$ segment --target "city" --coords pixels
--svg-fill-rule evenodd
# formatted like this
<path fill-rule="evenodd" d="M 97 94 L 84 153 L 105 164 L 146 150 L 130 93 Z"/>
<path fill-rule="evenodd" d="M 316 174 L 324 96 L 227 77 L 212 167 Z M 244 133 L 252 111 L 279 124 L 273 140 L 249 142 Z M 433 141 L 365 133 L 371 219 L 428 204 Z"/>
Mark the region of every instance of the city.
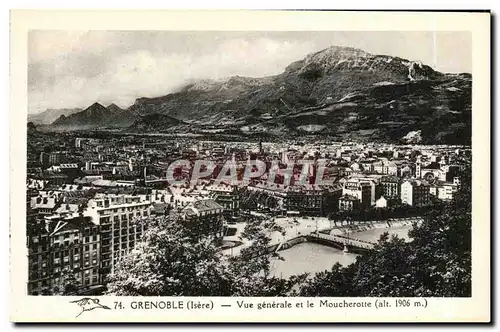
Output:
<path fill-rule="evenodd" d="M 197 225 L 197 236 L 209 237 L 225 255 L 236 256 L 252 242 L 240 237 L 246 226 L 258 220 L 271 221 L 279 230 L 268 229 L 270 250 L 279 252 L 290 259 L 271 263 L 274 275 L 283 277 L 330 268 L 336 258 L 345 265 L 354 261 L 359 252 L 372 249 L 381 234 L 387 232 L 404 237 L 414 222 L 421 222 L 429 208 L 438 202 L 451 202 L 461 185 L 461 175 L 471 165 L 471 149 L 466 146 L 399 145 L 379 143 L 334 142 L 305 139 L 304 143 L 290 142 L 229 142 L 180 137 L 161 137 L 150 135 L 100 134 L 108 137 L 101 138 L 94 132 L 51 133 L 39 132 L 33 125 L 28 130 L 27 217 L 28 228 L 29 268 L 28 293 L 34 295 L 67 294 L 101 294 L 106 289 L 107 277 L 112 274 L 120 260 L 135 248 L 153 218 L 168 216 L 180 222 L 188 220 Z M 257 160 L 263 162 L 268 170 L 274 165 L 279 165 L 273 181 L 269 182 L 269 173 L 243 180 L 246 166 Z M 331 263 L 301 264 L 295 269 L 289 267 L 295 261 L 310 260 L 311 248 L 301 247 L 305 241 L 310 245 L 328 247 L 328 252 L 319 251 L 318 255 L 328 257 Z M 212 172 L 193 181 L 192 175 L 195 162 L 200 160 L 215 166 Z M 221 175 L 228 159 L 235 164 L 237 181 Z M 173 170 L 175 181 L 167 175 L 168 166 L 178 160 L 189 160 L 191 165 L 182 164 Z M 74 284 L 68 286 L 68 275 Z M 316 177 L 321 172 L 322 182 Z M 323 166 L 309 168 L 303 165 Z"/>

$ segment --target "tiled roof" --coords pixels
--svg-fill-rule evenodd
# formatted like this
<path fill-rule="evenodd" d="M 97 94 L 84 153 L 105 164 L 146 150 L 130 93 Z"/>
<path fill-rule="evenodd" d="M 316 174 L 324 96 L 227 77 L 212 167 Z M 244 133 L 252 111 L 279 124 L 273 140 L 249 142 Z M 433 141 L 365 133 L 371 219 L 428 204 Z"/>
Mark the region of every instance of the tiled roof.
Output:
<path fill-rule="evenodd" d="M 203 200 L 197 200 L 189 204 L 183 211 L 186 215 L 195 215 L 203 212 L 207 212 L 217 210 L 223 210 L 223 207 L 211 199 L 207 199 Z"/>

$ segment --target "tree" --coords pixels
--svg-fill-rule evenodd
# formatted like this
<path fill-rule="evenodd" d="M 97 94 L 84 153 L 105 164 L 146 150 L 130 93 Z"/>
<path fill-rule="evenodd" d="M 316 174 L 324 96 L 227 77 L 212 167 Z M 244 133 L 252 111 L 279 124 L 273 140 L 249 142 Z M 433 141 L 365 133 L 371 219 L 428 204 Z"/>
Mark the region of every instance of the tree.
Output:
<path fill-rule="evenodd" d="M 164 217 L 149 220 L 150 224 L 145 232 L 143 241 L 117 264 L 114 274 L 109 276 L 108 293 L 121 296 L 229 296 L 230 277 L 227 272 L 227 265 L 213 243 L 207 238 L 202 238 L 193 235 L 192 229 L 184 224 L 182 220 Z"/>
<path fill-rule="evenodd" d="M 270 257 L 277 255 L 269 250 L 269 239 L 263 232 L 264 227 L 258 223 L 250 223 L 244 234 L 251 242 L 250 247 L 242 249 L 240 256 L 230 257 L 223 254 L 213 241 L 196 233 L 196 224 L 190 224 L 189 220 L 182 220 L 177 218 L 159 217 L 148 221 L 149 225 L 140 244 L 117 264 L 114 273 L 110 275 L 107 285 L 109 294 L 121 296 L 277 296 L 292 288 L 292 283 L 270 276 Z"/>
<path fill-rule="evenodd" d="M 317 272 L 311 280 L 303 281 L 298 293 L 297 295 L 304 296 L 333 296 L 331 297 L 340 296 L 352 296 L 351 280 L 349 278 L 350 274 L 348 269 L 343 268 L 340 263 L 336 263 L 331 269 L 330 271 Z"/>
<path fill-rule="evenodd" d="M 64 274 L 62 278 L 63 279 L 62 294 L 60 295 L 71 295 L 77 293 L 77 292 L 81 286 L 81 283 L 77 280 L 72 272 L 73 271 L 67 270 Z"/>
<path fill-rule="evenodd" d="M 81 284 L 75 277 L 73 273 L 70 269 L 64 269 L 61 276 L 61 284 L 54 285 L 50 288 L 46 288 L 42 291 L 42 295 L 72 295 L 77 293 L 81 286 Z"/>

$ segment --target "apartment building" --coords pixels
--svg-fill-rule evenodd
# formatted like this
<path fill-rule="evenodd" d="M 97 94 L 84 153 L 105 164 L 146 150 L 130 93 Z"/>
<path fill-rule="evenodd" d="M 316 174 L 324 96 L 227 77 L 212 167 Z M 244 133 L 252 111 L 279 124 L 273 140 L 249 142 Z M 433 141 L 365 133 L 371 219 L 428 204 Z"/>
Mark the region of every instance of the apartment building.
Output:
<path fill-rule="evenodd" d="M 89 217 L 94 224 L 100 226 L 101 236 L 101 247 L 100 264 L 102 277 L 111 272 L 113 272 L 118 260 L 132 250 L 141 238 L 146 226 L 145 219 L 151 216 L 152 204 L 148 195 L 103 194 L 97 194 L 93 199 L 89 200 L 87 207 L 83 212 L 83 215 Z"/>
<path fill-rule="evenodd" d="M 400 193 L 400 179 L 394 176 L 388 176 L 380 179 L 379 185 L 379 189 L 380 195 L 385 197 L 387 199 L 399 199 L 401 194 Z"/>
<path fill-rule="evenodd" d="M 401 188 L 401 203 L 413 206 L 421 206 L 426 205 L 430 203 L 430 187 L 428 183 L 424 181 L 420 180 L 407 180 L 402 183 Z"/>
<path fill-rule="evenodd" d="M 459 185 L 455 183 L 443 182 L 439 182 L 430 186 L 430 194 L 436 197 L 441 200 L 452 200 L 458 190 Z"/>
<path fill-rule="evenodd" d="M 182 213 L 184 220 L 189 221 L 191 225 L 195 225 L 194 232 L 199 236 L 203 236 L 211 238 L 217 242 L 221 241 L 223 236 L 223 216 L 224 208 L 213 200 L 211 199 L 201 199 L 190 203 L 187 207 L 182 210 Z"/>
<path fill-rule="evenodd" d="M 363 181 L 356 179 L 351 179 L 344 182 L 342 192 L 342 196 L 355 197 L 359 202 L 362 207 L 368 207 L 372 205 L 372 201 L 374 202 L 374 191 L 375 191 L 373 183 L 367 181 Z"/>
<path fill-rule="evenodd" d="M 27 239 L 28 245 L 28 294 L 33 295 L 56 294 L 64 294 L 67 278 L 73 277 L 72 285 L 80 290 L 86 290 L 102 285 L 99 270 L 99 262 L 100 240 L 99 227 L 91 222 L 89 218 L 78 216 L 63 217 L 55 215 L 33 223 L 28 223 Z"/>

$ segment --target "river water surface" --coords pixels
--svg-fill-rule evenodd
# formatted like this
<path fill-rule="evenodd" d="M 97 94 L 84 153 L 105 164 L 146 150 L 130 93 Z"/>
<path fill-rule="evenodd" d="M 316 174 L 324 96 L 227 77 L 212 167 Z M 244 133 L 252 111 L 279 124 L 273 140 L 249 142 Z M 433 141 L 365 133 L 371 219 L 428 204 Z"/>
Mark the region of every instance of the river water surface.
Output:
<path fill-rule="evenodd" d="M 284 278 L 289 276 L 307 272 L 314 273 L 330 269 L 337 262 L 345 266 L 349 265 L 355 261 L 357 255 L 352 253 L 345 253 L 342 251 L 331 247 L 309 242 L 305 242 L 296 245 L 288 249 L 278 252 L 286 260 L 272 260 L 272 272 L 275 276 Z M 351 233 L 353 237 L 367 241 L 376 242 L 384 232 L 397 235 L 402 238 L 408 239 L 408 232 L 412 226 L 399 226 L 390 228 L 376 228 L 361 232 Z"/>

